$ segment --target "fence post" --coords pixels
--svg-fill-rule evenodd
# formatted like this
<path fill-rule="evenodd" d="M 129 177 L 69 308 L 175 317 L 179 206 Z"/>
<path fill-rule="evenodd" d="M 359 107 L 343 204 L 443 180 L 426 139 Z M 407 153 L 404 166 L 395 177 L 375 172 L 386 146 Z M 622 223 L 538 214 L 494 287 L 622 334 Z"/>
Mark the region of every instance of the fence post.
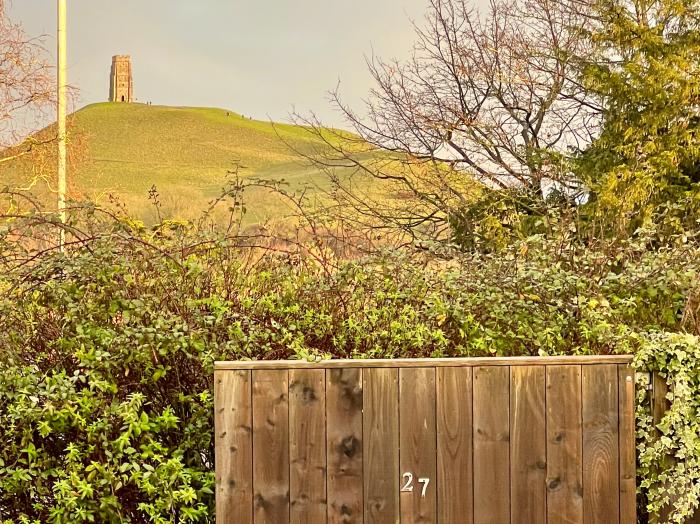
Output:
<path fill-rule="evenodd" d="M 652 375 L 651 388 L 651 410 L 653 422 L 655 427 L 660 423 L 663 417 L 670 407 L 667 395 L 669 390 L 666 380 L 661 377 L 658 372 L 654 371 Z M 670 507 L 662 509 L 661 513 L 657 519 L 649 520 L 654 524 L 668 522 L 668 517 L 671 511 Z M 697 511 L 694 516 L 687 520 L 685 524 L 700 524 L 700 511 Z M 660 434 L 657 429 L 655 433 L 655 438 L 660 438 Z M 668 458 L 669 463 L 675 462 L 673 458 Z"/>

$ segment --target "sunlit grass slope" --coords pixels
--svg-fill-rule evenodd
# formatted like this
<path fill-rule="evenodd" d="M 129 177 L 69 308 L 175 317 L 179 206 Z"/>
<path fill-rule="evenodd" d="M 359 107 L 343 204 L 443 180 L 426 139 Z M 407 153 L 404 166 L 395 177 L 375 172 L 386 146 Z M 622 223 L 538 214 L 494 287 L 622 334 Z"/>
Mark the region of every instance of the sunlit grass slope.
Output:
<path fill-rule="evenodd" d="M 151 222 L 157 216 L 148 192 L 154 185 L 158 190 L 162 215 L 172 218 L 196 218 L 221 191 L 236 168 L 241 177 L 284 180 L 291 191 L 306 188 L 309 194 L 328 187 L 328 179 L 294 151 L 316 152 L 323 144 L 304 127 L 253 120 L 225 109 L 154 106 L 135 104 L 102 103 L 87 106 L 70 117 L 69 149 L 72 153 L 69 172 L 69 188 L 72 197 L 92 199 L 103 204 L 111 204 L 113 195 L 135 217 Z M 55 189 L 55 157 L 51 152 L 22 157 L 19 161 L 0 164 L 0 179 L 3 185 L 27 188 L 52 204 L 55 199 L 50 192 Z M 249 190 L 246 194 L 247 224 L 259 223 L 269 218 L 281 218 L 291 211 L 266 190 Z M 52 135 L 50 128 L 39 134 Z"/>
<path fill-rule="evenodd" d="M 110 193 L 118 195 L 133 213 L 143 216 L 152 212 L 147 196 L 150 188 L 156 185 L 165 212 L 172 216 L 191 217 L 204 208 L 211 199 L 219 194 L 229 171 L 240 165 L 239 173 L 245 177 L 285 179 L 293 189 L 306 185 L 324 185 L 324 177 L 304 163 L 290 148 L 307 151 L 319 145 L 308 131 L 300 127 L 252 120 L 230 111 L 212 108 L 193 108 L 104 103 L 89 106 L 77 112 L 73 119 L 74 133 L 83 135 L 88 149 L 87 160 L 75 173 L 75 185 L 90 197 L 99 199 Z M 248 206 L 251 221 L 258 221 L 281 212 L 278 202 L 269 202 L 263 193 Z"/>

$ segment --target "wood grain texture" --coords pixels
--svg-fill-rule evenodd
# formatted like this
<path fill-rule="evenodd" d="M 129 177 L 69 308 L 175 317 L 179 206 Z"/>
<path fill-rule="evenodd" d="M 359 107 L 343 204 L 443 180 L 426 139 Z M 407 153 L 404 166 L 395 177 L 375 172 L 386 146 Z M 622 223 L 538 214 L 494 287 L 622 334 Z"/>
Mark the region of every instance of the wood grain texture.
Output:
<path fill-rule="evenodd" d="M 399 370 L 400 426 L 399 434 L 400 446 L 400 474 L 410 472 L 413 476 L 413 490 L 400 492 L 401 524 L 428 523 L 435 523 L 437 518 L 437 480 L 435 390 L 435 368 L 412 368 Z M 420 478 L 430 479 L 424 491 Z"/>
<path fill-rule="evenodd" d="M 631 366 L 618 365 L 619 410 L 619 444 L 620 522 L 636 522 L 636 462 L 635 421 L 635 372 Z"/>
<path fill-rule="evenodd" d="M 654 428 L 660 423 L 670 404 L 667 398 L 668 391 L 668 387 L 665 379 L 660 376 L 657 372 L 653 372 L 652 377 L 651 403 Z M 659 513 L 658 517 L 651 517 L 650 520 L 653 524 L 667 522 L 670 512 L 670 505 L 661 509 Z M 654 437 L 658 439 L 661 435 L 661 431 L 655 430 Z"/>
<path fill-rule="evenodd" d="M 626 363 L 604 363 L 525 366 L 473 365 L 417 366 L 423 359 L 406 366 L 331 367 L 295 366 L 290 369 L 256 368 L 214 371 L 217 523 L 269 524 L 314 523 L 411 523 L 472 524 L 560 523 L 565 524 L 634 522 L 636 517 L 634 417 L 634 370 Z M 655 376 L 653 417 L 660 422 L 667 405 L 665 381 Z M 411 473 L 413 491 L 401 492 L 402 473 Z M 420 478 L 430 479 L 424 498 Z"/>
<path fill-rule="evenodd" d="M 326 372 L 327 455 L 328 465 L 327 487 L 328 493 L 328 522 L 332 524 L 341 523 L 346 524 L 363 522 L 363 448 L 362 437 L 363 433 L 362 420 L 363 397 L 362 386 L 362 369 L 331 369 Z"/>
<path fill-rule="evenodd" d="M 254 501 L 254 524 L 281 524 L 289 521 L 289 439 L 288 372 L 284 370 L 256 370 L 252 372 L 253 426 L 253 471 Z"/>
<path fill-rule="evenodd" d="M 281 369 L 314 368 L 325 369 L 390 367 L 388 368 L 421 367 L 457 367 L 500 366 L 537 365 L 541 366 L 558 365 L 567 365 L 630 364 L 633 357 L 626 355 L 602 355 L 596 356 L 509 357 L 440 358 L 402 359 L 334 359 L 311 362 L 299 360 L 241 361 L 223 361 L 215 362 L 215 369 Z"/>
<path fill-rule="evenodd" d="M 511 522 L 525 522 L 535 524 L 546 522 L 546 438 L 545 411 L 545 368 L 541 366 L 530 366 L 524 367 L 516 366 L 511 368 L 510 405 L 510 423 L 511 445 L 510 456 Z"/>
<path fill-rule="evenodd" d="M 582 367 L 582 376 L 583 470 L 584 518 L 585 523 L 610 522 L 619 522 L 619 458 L 618 447 L 619 443 L 618 428 L 618 371 L 616 365 L 602 365 L 594 367 Z"/>
<path fill-rule="evenodd" d="M 221 524 L 253 524 L 252 428 L 251 371 L 218 371 L 214 375 L 215 425 L 216 488 L 216 523 Z"/>
<path fill-rule="evenodd" d="M 364 464 L 364 524 L 395 524 L 400 519 L 399 492 L 399 389 L 397 369 L 368 369 L 363 371 L 363 436 L 364 450 L 363 454 Z"/>
<path fill-rule="evenodd" d="M 664 415 L 668 410 L 670 406 L 670 402 L 667 397 L 668 393 L 668 386 L 665 379 L 657 372 L 652 373 L 652 380 L 651 401 L 653 422 L 655 427 L 660 424 Z M 660 437 L 661 433 L 657 430 L 655 432 L 655 437 Z"/>
<path fill-rule="evenodd" d="M 455 367 L 451 368 L 437 368 L 436 373 L 437 446 L 438 523 L 459 522 L 465 524 L 473 524 L 473 466 L 472 462 L 473 446 L 473 433 L 472 407 L 473 401 L 472 376 L 472 367 Z"/>
<path fill-rule="evenodd" d="M 290 415 L 289 428 L 290 454 L 290 522 L 302 524 L 324 524 L 327 518 L 326 495 L 326 431 L 325 370 L 309 369 L 289 370 L 289 411 Z"/>
<path fill-rule="evenodd" d="M 479 524 L 505 524 L 510 522 L 510 429 L 509 425 L 510 385 L 510 373 L 508 367 L 487 366 L 474 368 L 473 391 L 474 489 L 474 523 Z"/>
<path fill-rule="evenodd" d="M 568 366 L 554 366 L 546 368 L 546 409 L 547 443 L 547 509 L 548 521 L 564 524 L 583 524 L 583 492 L 582 435 L 581 366 Z"/>

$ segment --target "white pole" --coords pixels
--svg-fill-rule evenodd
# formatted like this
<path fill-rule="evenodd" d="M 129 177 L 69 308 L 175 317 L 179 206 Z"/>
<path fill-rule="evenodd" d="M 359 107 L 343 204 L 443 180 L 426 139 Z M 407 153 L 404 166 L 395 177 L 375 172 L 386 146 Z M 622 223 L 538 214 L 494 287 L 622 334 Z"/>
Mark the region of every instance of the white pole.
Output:
<path fill-rule="evenodd" d="M 67 11 L 66 0 L 57 0 L 58 6 L 57 55 L 58 59 L 57 76 L 57 111 L 58 137 L 58 210 L 61 222 L 64 226 L 66 222 L 66 139 L 66 94 L 67 76 L 66 71 L 67 49 L 66 27 Z M 65 239 L 65 228 L 60 229 L 60 248 L 64 249 Z"/>

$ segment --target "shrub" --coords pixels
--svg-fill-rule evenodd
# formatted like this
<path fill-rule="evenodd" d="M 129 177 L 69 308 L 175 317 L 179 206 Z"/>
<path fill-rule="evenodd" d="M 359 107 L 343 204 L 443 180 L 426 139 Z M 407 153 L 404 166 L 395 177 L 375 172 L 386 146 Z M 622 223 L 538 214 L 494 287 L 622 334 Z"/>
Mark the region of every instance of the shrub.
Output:
<path fill-rule="evenodd" d="M 4 271 L 0 277 L 0 517 L 6 523 L 43 522 L 213 522 L 212 364 L 215 359 L 457 356 L 637 353 L 637 365 L 661 371 L 673 389 L 672 405 L 660 428 L 663 438 L 652 442 L 648 412 L 640 405 L 640 474 L 651 511 L 659 508 L 667 493 L 674 496 L 679 516 L 697 503 L 697 400 L 699 396 L 697 339 L 687 333 L 687 309 L 697 291 L 700 248 L 692 240 L 652 252 L 643 240 L 615 246 L 582 246 L 565 238 L 553 241 L 536 236 L 498 253 L 436 257 L 396 251 L 327 267 L 285 254 L 240 252 L 224 242 L 210 241 L 205 250 L 186 228 L 141 238 L 138 227 L 126 243 L 122 223 L 117 233 L 102 235 L 63 254 L 49 251 Z"/>

